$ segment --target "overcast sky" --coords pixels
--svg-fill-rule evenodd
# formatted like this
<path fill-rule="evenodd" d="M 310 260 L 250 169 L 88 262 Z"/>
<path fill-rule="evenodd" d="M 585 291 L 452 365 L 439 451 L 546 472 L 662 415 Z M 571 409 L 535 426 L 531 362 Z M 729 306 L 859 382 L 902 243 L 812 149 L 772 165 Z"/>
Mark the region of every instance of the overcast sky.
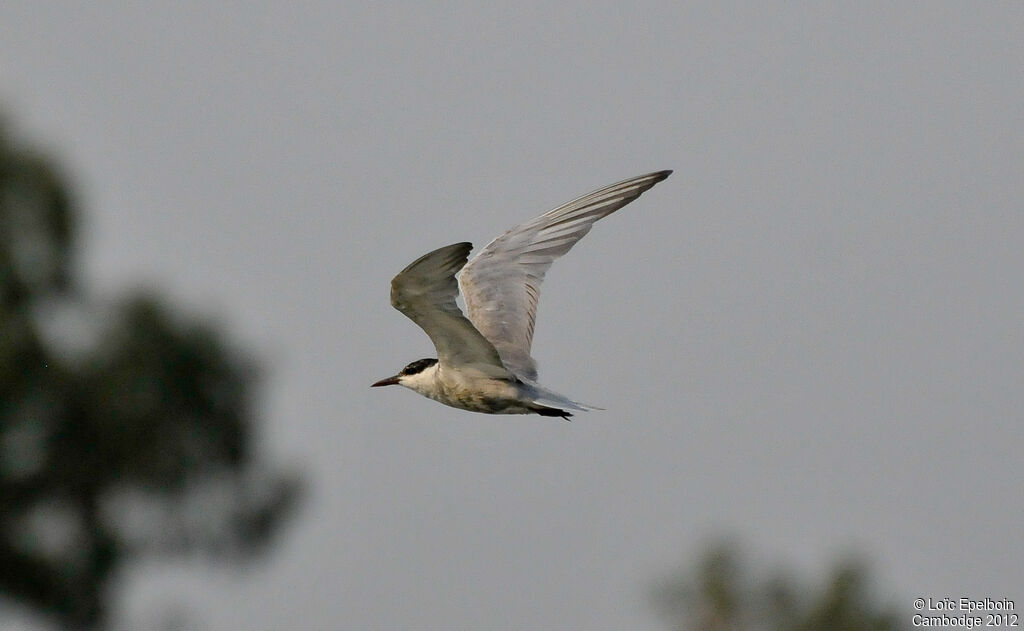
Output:
<path fill-rule="evenodd" d="M 130 286 L 154 285 L 193 312 L 211 316 L 266 362 L 265 449 L 274 461 L 303 467 L 312 487 L 308 503 L 265 561 L 234 570 L 194 563 L 129 571 L 118 615 L 127 628 L 144 628 L 178 605 L 208 630 L 662 629 L 650 602 L 650 586 L 695 558 L 710 539 L 732 533 L 762 562 L 790 564 L 812 576 L 847 551 L 860 551 L 909 623 L 913 596 L 1010 597 L 1024 604 L 1024 421 L 1024 4 L 1019 2 L 777 3 L 505 3 L 507 7 L 443 4 L 417 9 L 355 4 L 4 2 L 0 11 L 0 106 L 19 135 L 52 149 L 72 177 L 83 209 L 81 278 L 92 291 L 111 298 Z M 369 384 L 434 351 L 425 335 L 388 304 L 388 280 L 411 260 L 436 247 L 466 239 L 481 246 L 503 230 L 601 185 L 664 167 L 676 174 L 600 225 L 547 275 L 534 346 L 543 384 L 606 409 L 573 419 L 477 415 L 445 407 L 400 389 L 369 389 Z"/>

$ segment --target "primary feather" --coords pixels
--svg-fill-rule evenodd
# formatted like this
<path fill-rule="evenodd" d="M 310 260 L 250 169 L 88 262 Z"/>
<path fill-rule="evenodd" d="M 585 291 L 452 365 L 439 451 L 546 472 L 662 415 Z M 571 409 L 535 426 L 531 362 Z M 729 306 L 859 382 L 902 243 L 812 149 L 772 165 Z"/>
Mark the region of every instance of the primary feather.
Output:
<path fill-rule="evenodd" d="M 668 177 L 671 171 L 665 170 L 631 178 L 605 187 L 560 206 L 534 219 L 514 227 L 495 239 L 463 267 L 458 282 L 466 303 L 469 319 L 475 327 L 496 349 L 504 366 L 523 379 L 536 380 L 536 364 L 530 353 L 541 284 L 552 263 L 571 249 L 591 228 L 595 222 L 628 204 L 657 183 Z"/>

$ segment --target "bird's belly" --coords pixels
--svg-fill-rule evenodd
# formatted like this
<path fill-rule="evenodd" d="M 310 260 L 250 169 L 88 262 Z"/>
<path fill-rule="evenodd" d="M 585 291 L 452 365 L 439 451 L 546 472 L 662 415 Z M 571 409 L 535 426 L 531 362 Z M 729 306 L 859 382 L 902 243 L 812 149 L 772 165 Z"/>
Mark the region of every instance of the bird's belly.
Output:
<path fill-rule="evenodd" d="M 526 406 L 528 402 L 521 399 L 517 387 L 507 381 L 487 380 L 486 382 L 469 384 L 465 383 L 443 384 L 438 393 L 436 400 L 452 407 L 476 412 L 492 414 L 529 414 L 533 411 Z"/>

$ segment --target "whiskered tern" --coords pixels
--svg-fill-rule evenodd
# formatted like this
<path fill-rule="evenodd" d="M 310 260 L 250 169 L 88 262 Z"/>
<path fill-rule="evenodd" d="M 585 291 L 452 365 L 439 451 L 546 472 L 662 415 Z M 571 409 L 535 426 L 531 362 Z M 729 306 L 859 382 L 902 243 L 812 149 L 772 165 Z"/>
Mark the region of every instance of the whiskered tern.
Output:
<path fill-rule="evenodd" d="M 413 361 L 398 374 L 376 382 L 372 386 L 401 385 L 444 404 L 466 410 L 491 414 L 535 414 L 568 418 L 572 412 L 599 409 L 572 400 L 538 385 L 536 364 L 530 354 L 540 287 L 552 262 L 569 251 L 597 221 L 623 207 L 673 172 L 666 170 L 631 178 L 589 193 L 505 232 L 467 262 L 472 243 L 462 242 L 436 249 L 413 262 L 392 279 L 391 304 L 425 331 L 434 344 L 438 357 Z M 468 311 L 468 320 L 455 302 L 460 290 Z"/>

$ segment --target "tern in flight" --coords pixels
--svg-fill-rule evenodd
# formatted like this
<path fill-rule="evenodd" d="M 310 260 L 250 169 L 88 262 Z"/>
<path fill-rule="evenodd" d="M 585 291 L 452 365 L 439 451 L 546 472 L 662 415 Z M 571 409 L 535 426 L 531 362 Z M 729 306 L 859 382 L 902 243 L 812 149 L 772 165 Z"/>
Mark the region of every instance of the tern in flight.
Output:
<path fill-rule="evenodd" d="M 425 331 L 435 346 L 438 358 L 417 359 L 396 375 L 373 383 L 372 387 L 398 384 L 451 407 L 489 414 L 534 414 L 567 418 L 575 411 L 597 410 L 538 385 L 536 365 L 530 354 L 540 287 L 551 264 L 588 233 L 595 222 L 625 206 L 673 172 L 665 170 L 624 180 L 583 196 L 513 228 L 491 242 L 471 260 L 467 262 L 472 243 L 464 242 L 439 248 L 415 260 L 392 279 L 391 304 Z M 469 315 L 462 314 L 456 302 L 460 289 Z"/>

